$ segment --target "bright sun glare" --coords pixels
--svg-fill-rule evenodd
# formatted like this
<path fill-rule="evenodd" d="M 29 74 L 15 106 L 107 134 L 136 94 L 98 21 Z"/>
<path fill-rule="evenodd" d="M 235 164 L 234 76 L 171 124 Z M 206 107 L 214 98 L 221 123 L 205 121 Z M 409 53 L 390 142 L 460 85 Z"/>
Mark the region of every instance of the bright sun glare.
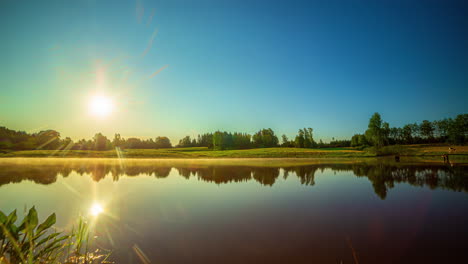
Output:
<path fill-rule="evenodd" d="M 90 99 L 89 104 L 89 111 L 93 116 L 102 117 L 106 117 L 110 115 L 114 109 L 114 105 L 112 100 L 108 97 L 103 96 L 99 95 L 95 95 Z"/>
<path fill-rule="evenodd" d="M 90 211 L 91 215 L 96 216 L 100 214 L 104 211 L 102 206 L 98 203 L 95 203 L 91 206 Z"/>

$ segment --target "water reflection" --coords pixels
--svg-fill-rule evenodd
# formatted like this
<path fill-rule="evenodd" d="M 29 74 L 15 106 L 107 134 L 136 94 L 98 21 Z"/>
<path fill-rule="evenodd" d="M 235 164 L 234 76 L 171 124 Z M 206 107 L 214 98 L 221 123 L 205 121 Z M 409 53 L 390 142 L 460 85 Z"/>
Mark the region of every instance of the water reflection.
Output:
<path fill-rule="evenodd" d="M 357 263 L 356 258 L 361 263 L 457 263 L 464 257 L 468 227 L 467 194 L 458 192 L 468 192 L 467 164 L 449 165 L 430 163 L 347 161 L 326 164 L 304 160 L 292 162 L 259 160 L 219 162 L 198 160 L 192 161 L 69 159 L 0 159 L 0 207 L 7 212 L 33 204 L 45 214 L 57 213 L 59 228 L 70 229 L 78 215 L 86 215 L 92 228 L 95 246 L 112 252 L 111 259 L 117 263 L 216 263 Z M 451 191 L 430 191 L 446 189 Z"/>
<path fill-rule="evenodd" d="M 289 177 L 298 177 L 301 184 L 311 186 L 315 185 L 314 177 L 317 170 L 330 169 L 334 171 L 349 172 L 358 177 L 366 177 L 371 183 L 375 193 L 382 199 L 386 199 L 388 190 L 394 187 L 395 183 L 405 183 L 415 186 L 425 186 L 431 189 L 441 188 L 456 191 L 468 192 L 468 181 L 467 174 L 468 164 L 461 164 L 450 166 L 438 164 L 371 163 L 325 164 L 326 163 L 307 165 L 289 165 L 271 166 L 199 164 L 195 163 L 169 165 L 165 163 L 145 162 L 133 162 L 99 161 L 88 162 L 87 160 L 75 160 L 63 162 L 29 162 L 26 166 L 20 163 L 10 162 L 0 162 L 0 186 L 7 184 L 20 182 L 24 180 L 28 180 L 41 184 L 51 184 L 57 181 L 58 176 L 68 177 L 72 172 L 82 175 L 89 175 L 96 183 L 109 176 L 116 182 L 122 177 L 132 177 L 145 175 L 150 177 L 163 178 L 168 177 L 174 168 L 180 176 L 189 179 L 193 177 L 201 181 L 219 184 L 224 184 L 240 182 L 255 181 L 265 186 L 273 186 L 281 175 L 285 180 Z"/>

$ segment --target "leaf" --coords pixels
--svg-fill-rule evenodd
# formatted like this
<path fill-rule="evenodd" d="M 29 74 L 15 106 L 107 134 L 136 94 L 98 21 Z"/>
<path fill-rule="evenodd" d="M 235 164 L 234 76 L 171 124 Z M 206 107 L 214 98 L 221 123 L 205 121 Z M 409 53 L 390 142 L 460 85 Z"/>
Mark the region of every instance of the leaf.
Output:
<path fill-rule="evenodd" d="M 54 243 L 62 241 L 69 238 L 71 236 L 68 235 L 66 235 L 59 238 L 54 240 Z"/>
<path fill-rule="evenodd" d="M 16 240 L 20 239 L 19 238 L 19 229 L 16 225 L 12 224 L 11 223 L 8 227 L 8 232 L 10 232 L 10 235 Z"/>
<path fill-rule="evenodd" d="M 4 239 L 5 235 L 4 234 L 4 230 L 7 219 L 7 217 L 0 209 L 0 239 Z"/>
<path fill-rule="evenodd" d="M 35 241 L 43 236 L 46 232 L 45 229 L 44 231 L 37 233 L 36 233 L 32 239 L 34 241 Z"/>
<path fill-rule="evenodd" d="M 6 222 L 7 218 L 7 217 L 0 209 L 0 223 L 4 224 Z"/>
<path fill-rule="evenodd" d="M 54 224 L 56 223 L 56 214 L 54 213 L 50 215 L 44 222 L 39 225 L 36 231 L 38 233 L 49 228 Z"/>
<path fill-rule="evenodd" d="M 34 258 L 37 259 L 43 256 L 49 252 L 50 252 L 61 247 L 61 246 L 62 245 L 59 244 L 55 245 L 51 247 L 49 246 L 45 248 L 35 255 Z"/>
<path fill-rule="evenodd" d="M 35 259 L 36 258 L 40 257 L 50 252 L 53 252 L 58 249 L 64 246 L 60 243 L 59 242 L 67 238 L 68 238 L 68 236 L 64 236 L 57 239 L 56 239 L 51 243 L 45 246 L 40 252 L 35 255 Z"/>
<path fill-rule="evenodd" d="M 29 210 L 28 214 L 23 220 L 19 228 L 20 231 L 26 230 L 26 233 L 32 232 L 31 231 L 35 229 L 38 223 L 38 217 L 37 212 L 34 206 Z"/>
<path fill-rule="evenodd" d="M 17 226 L 13 223 L 15 223 L 17 219 L 16 210 L 13 210 L 8 216 L 5 222 L 4 226 L 6 230 L 5 231 L 11 236 L 15 239 L 18 239 L 19 235 L 18 234 L 19 230 Z M 7 234 L 6 236 L 8 236 Z"/>
<path fill-rule="evenodd" d="M 29 227 L 32 231 L 38 224 L 38 215 L 36 210 L 34 206 L 29 210 L 28 216 L 29 220 Z"/>
<path fill-rule="evenodd" d="M 49 240 L 51 240 L 60 234 L 61 233 L 56 232 L 58 233 L 54 233 L 39 241 L 36 245 L 36 247 L 38 247 Z"/>
<path fill-rule="evenodd" d="M 6 223 L 5 225 L 9 225 L 11 223 L 15 223 L 17 219 L 16 210 L 16 209 L 10 213 L 7 218 Z"/>
<path fill-rule="evenodd" d="M 45 254 L 61 247 L 63 245 L 57 244 L 55 246 L 47 248 L 43 253 L 44 254 Z"/>

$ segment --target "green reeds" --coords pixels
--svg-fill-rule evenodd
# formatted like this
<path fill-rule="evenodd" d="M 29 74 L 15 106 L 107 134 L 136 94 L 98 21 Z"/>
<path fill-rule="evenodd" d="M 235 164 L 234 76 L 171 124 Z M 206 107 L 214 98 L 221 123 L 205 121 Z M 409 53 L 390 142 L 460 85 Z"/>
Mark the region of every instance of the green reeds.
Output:
<path fill-rule="evenodd" d="M 56 222 L 56 217 L 55 213 L 51 214 L 46 220 L 39 224 L 37 212 L 34 206 L 33 206 L 18 226 L 16 223 L 17 219 L 16 209 L 7 216 L 0 210 L 0 264 L 34 264 L 51 263 L 55 264 L 68 263 L 81 264 L 102 263 L 106 263 L 106 259 L 111 253 L 103 254 L 98 250 L 89 253 L 89 231 L 88 224 L 81 216 L 78 221 L 77 226 L 72 229 L 71 233 L 58 232 L 53 226 Z"/>

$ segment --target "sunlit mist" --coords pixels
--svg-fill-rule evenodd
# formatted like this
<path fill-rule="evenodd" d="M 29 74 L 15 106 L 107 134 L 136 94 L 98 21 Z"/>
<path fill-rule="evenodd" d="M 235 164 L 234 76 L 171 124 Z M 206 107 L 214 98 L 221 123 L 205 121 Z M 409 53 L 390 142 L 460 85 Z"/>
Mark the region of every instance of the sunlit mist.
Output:
<path fill-rule="evenodd" d="M 98 216 L 100 214 L 104 211 L 103 207 L 98 203 L 94 203 L 91 207 L 90 210 L 90 214 L 94 216 Z"/>
<path fill-rule="evenodd" d="M 99 95 L 95 95 L 90 99 L 88 107 L 89 107 L 89 113 L 94 116 L 96 117 L 100 117 L 101 118 L 109 116 L 114 110 L 114 103 L 111 98 L 105 96 Z"/>

